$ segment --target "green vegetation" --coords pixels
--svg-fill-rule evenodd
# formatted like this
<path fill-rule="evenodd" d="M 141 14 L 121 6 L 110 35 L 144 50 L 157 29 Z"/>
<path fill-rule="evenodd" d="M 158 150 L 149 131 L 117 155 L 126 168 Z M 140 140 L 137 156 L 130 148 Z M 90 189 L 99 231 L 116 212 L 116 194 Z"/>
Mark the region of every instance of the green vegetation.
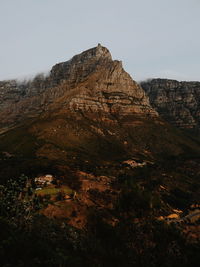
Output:
<path fill-rule="evenodd" d="M 38 195 L 55 195 L 61 192 L 68 194 L 74 193 L 73 192 L 70 188 L 66 186 L 62 186 L 61 188 L 51 187 L 45 187 L 40 190 L 38 190 L 35 192 L 37 196 Z"/>

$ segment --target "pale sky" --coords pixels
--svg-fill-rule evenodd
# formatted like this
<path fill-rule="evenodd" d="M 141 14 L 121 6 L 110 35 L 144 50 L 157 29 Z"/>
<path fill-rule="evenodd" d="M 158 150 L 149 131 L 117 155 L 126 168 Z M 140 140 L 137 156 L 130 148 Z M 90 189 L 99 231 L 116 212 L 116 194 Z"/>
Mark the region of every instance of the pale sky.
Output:
<path fill-rule="evenodd" d="M 138 81 L 145 79 L 158 77 L 182 80 L 200 80 L 200 0 L 76 0 L 0 0 L 0 80 L 21 77 L 49 70 L 56 63 L 68 60 L 74 55 L 95 46 L 100 43 L 109 49 L 114 59 L 122 60 L 125 70 L 130 73 L 133 78 Z"/>

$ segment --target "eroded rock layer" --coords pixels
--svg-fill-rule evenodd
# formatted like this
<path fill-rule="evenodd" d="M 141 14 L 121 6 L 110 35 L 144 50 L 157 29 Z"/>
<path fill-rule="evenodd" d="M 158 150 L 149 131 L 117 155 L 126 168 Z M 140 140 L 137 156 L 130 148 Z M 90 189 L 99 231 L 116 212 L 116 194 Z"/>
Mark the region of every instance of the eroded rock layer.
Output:
<path fill-rule="evenodd" d="M 153 79 L 153 80 L 141 83 L 141 85 L 146 92 L 149 97 L 151 104 L 164 119 L 173 124 L 181 128 L 194 129 L 200 130 L 200 82 L 179 82 L 175 80 L 161 79 Z"/>
<path fill-rule="evenodd" d="M 88 50 L 80 54 L 75 56 L 69 61 L 57 64 L 53 67 L 48 78 L 41 75 L 36 76 L 32 81 L 21 83 L 14 80 L 0 82 L 0 128 L 1 132 L 29 118 L 35 118 L 46 112 L 70 112 L 90 114 L 99 113 L 104 114 L 104 116 L 126 118 L 130 124 L 132 116 L 148 116 L 157 117 L 156 111 L 151 107 L 144 91 L 124 70 L 120 61 L 112 60 L 111 54 L 107 48 L 98 45 L 97 47 Z"/>

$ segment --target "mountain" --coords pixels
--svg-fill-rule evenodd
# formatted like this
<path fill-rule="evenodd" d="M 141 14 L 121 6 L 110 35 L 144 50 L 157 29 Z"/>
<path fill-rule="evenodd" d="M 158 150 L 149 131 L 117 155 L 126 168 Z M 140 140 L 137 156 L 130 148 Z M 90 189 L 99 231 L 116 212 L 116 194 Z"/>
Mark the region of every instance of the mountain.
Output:
<path fill-rule="evenodd" d="M 187 127 L 198 128 L 198 83 L 182 83 L 160 80 L 137 84 L 123 68 L 121 61 L 113 60 L 109 50 L 100 45 L 75 56 L 70 60 L 53 66 L 48 76 L 38 75 L 32 80 L 23 82 L 12 80 L 0 82 L 0 227 L 2 255 L 0 262 L 1 266 L 163 266 L 189 266 L 188 263 L 196 264 L 199 246 L 199 224 L 189 225 L 193 219 L 198 220 L 200 195 L 200 142 L 194 135 L 186 133 L 181 129 Z M 196 213 L 187 215 L 191 205 Z"/>
<path fill-rule="evenodd" d="M 118 115 L 125 119 L 136 115 L 143 116 L 157 116 L 157 114 L 150 106 L 149 101 L 141 87 L 135 82 L 131 78 L 129 74 L 125 72 L 120 61 L 115 60 L 113 61 L 110 53 L 107 48 L 103 47 L 100 44 L 96 47 L 88 50 L 74 57 L 69 61 L 57 64 L 50 70 L 50 75 L 46 78 L 39 74 L 33 81 L 21 83 L 14 80 L 8 81 L 0 82 L 0 131 L 3 132 L 28 118 L 35 118 L 46 112 L 51 112 L 60 109 L 67 113 L 72 112 L 80 113 L 81 111 L 87 114 L 101 113 L 110 118 Z"/>
<path fill-rule="evenodd" d="M 70 60 L 53 66 L 48 77 L 37 75 L 32 81 L 20 82 L 13 80 L 0 82 L 0 149 L 2 157 L 0 175 L 5 178 L 11 175 L 17 176 L 24 172 L 36 176 L 38 171 L 53 169 L 55 173 L 67 166 L 83 166 L 103 162 L 128 160 L 133 157 L 152 160 L 154 158 L 171 157 L 188 153 L 198 153 L 199 147 L 196 142 L 164 121 L 153 107 L 155 103 L 150 104 L 149 99 L 142 87 L 136 83 L 124 69 L 120 61 L 112 60 L 109 50 L 100 45 L 75 56 Z M 8 169 L 6 164 L 13 164 L 12 168 Z"/>
<path fill-rule="evenodd" d="M 149 97 L 150 102 L 152 106 L 159 114 L 163 118 L 170 123 L 174 125 L 183 129 L 191 129 L 197 132 L 200 132 L 200 82 L 179 82 L 175 80 L 163 79 L 153 79 L 153 80 L 142 82 L 141 85 Z"/>

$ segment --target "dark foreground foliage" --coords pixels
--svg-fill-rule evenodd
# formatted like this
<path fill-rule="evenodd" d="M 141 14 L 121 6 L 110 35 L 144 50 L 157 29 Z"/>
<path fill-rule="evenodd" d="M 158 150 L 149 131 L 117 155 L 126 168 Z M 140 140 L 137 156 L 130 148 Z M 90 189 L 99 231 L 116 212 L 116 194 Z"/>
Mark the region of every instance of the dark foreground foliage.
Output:
<path fill-rule="evenodd" d="M 177 228 L 165 224 L 154 220 L 150 214 L 138 221 L 134 221 L 133 216 L 124 216 L 131 208 L 135 214 L 139 214 L 138 205 L 133 198 L 130 202 L 130 208 L 126 198 L 126 205 L 118 205 L 115 212 L 119 212 L 119 222 L 114 226 L 110 225 L 105 219 L 105 211 L 94 209 L 90 210 L 89 214 L 88 223 L 84 230 L 78 230 L 64 223 L 49 219 L 43 216 L 38 213 L 41 204 L 39 200 L 34 198 L 31 192 L 31 185 L 27 185 L 26 181 L 26 177 L 22 176 L 17 182 L 9 181 L 7 185 L 1 187 L 0 194 L 0 266 L 5 267 L 13 266 L 17 267 L 36 266 L 119 266 L 137 266 L 152 267 L 156 266 L 171 267 L 197 266 L 200 259 L 200 247 L 198 243 L 189 244 Z M 146 212 L 148 196 L 145 195 L 141 208 Z"/>

